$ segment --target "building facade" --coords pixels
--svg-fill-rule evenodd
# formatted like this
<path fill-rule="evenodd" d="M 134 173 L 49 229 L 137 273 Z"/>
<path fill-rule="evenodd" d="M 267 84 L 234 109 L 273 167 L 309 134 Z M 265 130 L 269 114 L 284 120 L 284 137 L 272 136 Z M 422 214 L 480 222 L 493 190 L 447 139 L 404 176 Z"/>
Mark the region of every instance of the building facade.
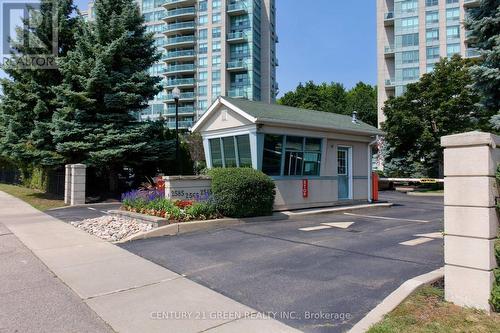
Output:
<path fill-rule="evenodd" d="M 378 97 L 378 119 L 379 125 L 386 120 L 383 111 L 384 102 L 391 96 L 401 96 L 406 90 L 406 85 L 419 80 L 422 75 L 433 70 L 434 65 L 443 57 L 449 57 L 457 53 L 465 57 L 473 57 L 478 56 L 477 50 L 468 46 L 468 37 L 463 24 L 468 9 L 479 5 L 480 0 L 377 0 Z"/>
<path fill-rule="evenodd" d="M 275 0 L 136 0 L 144 17 L 147 31 L 154 33 L 155 43 L 162 55 L 161 60 L 150 68 L 150 75 L 161 76 L 164 90 L 149 102 L 149 107 L 139 115 L 141 120 L 167 118 L 168 128 L 175 128 L 175 102 L 171 93 L 175 86 L 182 90 L 179 102 L 179 127 L 185 129 L 190 128 L 193 124 L 219 96 L 226 96 L 273 103 L 278 91 L 276 79 L 276 67 L 278 63 L 276 56 L 276 44 L 278 40 L 276 33 L 276 15 Z M 90 9 L 86 15 L 91 15 Z"/>
<path fill-rule="evenodd" d="M 150 107 L 141 114 L 141 119 L 155 119 L 161 116 L 165 117 L 170 128 L 175 128 L 175 102 L 170 91 L 177 86 L 181 91 L 179 103 L 179 128 L 189 128 L 219 96 L 229 96 L 273 103 L 277 94 L 276 71 L 276 13 L 275 0 L 140 0 L 141 10 L 146 20 L 147 29 L 155 34 L 156 45 L 162 53 L 162 60 L 150 69 L 150 75 L 162 75 L 165 90 L 150 102 Z"/>

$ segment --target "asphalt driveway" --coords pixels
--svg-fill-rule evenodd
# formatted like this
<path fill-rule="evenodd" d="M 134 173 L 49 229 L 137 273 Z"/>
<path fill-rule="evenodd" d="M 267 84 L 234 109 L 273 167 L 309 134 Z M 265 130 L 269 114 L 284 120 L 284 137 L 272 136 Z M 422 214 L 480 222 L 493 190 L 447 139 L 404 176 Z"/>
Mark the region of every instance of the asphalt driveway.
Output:
<path fill-rule="evenodd" d="M 49 215 L 65 222 L 71 222 L 80 221 L 86 219 L 96 218 L 101 217 L 108 214 L 108 210 L 115 210 L 120 208 L 121 204 L 118 202 L 114 203 L 103 203 L 87 205 L 77 206 L 72 206 L 53 209 L 43 212 Z"/>
<path fill-rule="evenodd" d="M 407 279 L 437 269 L 443 265 L 443 243 L 439 233 L 443 230 L 443 207 L 442 198 L 410 197 L 403 194 L 389 192 L 382 195 L 382 199 L 396 203 L 395 207 L 364 210 L 347 213 L 327 214 L 293 218 L 289 220 L 252 223 L 221 229 L 176 236 L 136 241 L 122 246 L 126 249 L 253 308 L 306 332 L 342 332 L 347 330 Z"/>

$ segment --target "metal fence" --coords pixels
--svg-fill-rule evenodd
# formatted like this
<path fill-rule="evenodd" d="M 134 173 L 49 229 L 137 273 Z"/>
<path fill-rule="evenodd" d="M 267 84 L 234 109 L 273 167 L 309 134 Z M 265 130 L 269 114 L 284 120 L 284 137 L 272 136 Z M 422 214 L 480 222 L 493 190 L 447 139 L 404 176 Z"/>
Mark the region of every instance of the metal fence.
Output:
<path fill-rule="evenodd" d="M 50 171 L 47 175 L 47 183 L 46 192 L 57 196 L 64 197 L 64 186 L 65 176 L 64 172 L 58 171 Z M 10 184 L 14 185 L 18 185 L 22 184 L 21 175 L 18 170 L 8 169 L 0 169 L 0 183 Z"/>

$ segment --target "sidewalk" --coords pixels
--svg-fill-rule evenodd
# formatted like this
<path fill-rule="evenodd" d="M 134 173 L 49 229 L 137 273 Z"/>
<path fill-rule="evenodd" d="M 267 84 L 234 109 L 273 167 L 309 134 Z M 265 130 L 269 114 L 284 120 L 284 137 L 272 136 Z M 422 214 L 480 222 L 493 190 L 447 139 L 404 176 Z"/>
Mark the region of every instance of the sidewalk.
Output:
<path fill-rule="evenodd" d="M 295 330 L 273 319 L 258 319 L 250 318 L 260 315 L 257 311 L 250 308 L 189 280 L 184 277 L 86 233 L 36 210 L 27 204 L 0 191 L 0 221 L 61 280 L 78 295 L 81 300 L 116 331 L 123 332 L 249 332 L 298 332 Z M 30 302 L 31 294 L 25 295 L 18 293 L 13 301 L 17 303 Z M 11 306 L 3 296 L 0 300 L 0 308 Z M 68 307 L 58 307 L 57 311 L 68 312 Z M 3 324 L 3 319 L 0 314 L 0 332 Z M 98 331 L 98 329 L 86 330 L 82 329 L 74 331 Z"/>

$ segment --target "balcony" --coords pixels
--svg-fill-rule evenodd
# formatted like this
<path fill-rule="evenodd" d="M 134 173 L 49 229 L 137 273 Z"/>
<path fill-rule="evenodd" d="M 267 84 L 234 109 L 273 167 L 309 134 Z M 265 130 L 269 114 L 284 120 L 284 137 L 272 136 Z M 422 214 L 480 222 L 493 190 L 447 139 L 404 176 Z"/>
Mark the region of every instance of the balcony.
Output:
<path fill-rule="evenodd" d="M 197 56 L 193 48 L 189 50 L 173 51 L 167 52 L 165 56 L 164 55 L 164 60 L 168 61 L 177 60 L 184 60 L 193 59 Z"/>
<path fill-rule="evenodd" d="M 227 42 L 230 43 L 239 43 L 246 42 L 248 39 L 248 35 L 246 32 L 242 31 L 237 31 L 239 32 L 234 32 L 228 33 L 227 38 Z"/>
<path fill-rule="evenodd" d="M 178 124 L 179 128 L 182 129 L 187 129 L 192 127 L 194 122 L 192 121 L 179 121 Z M 168 121 L 166 124 L 169 129 L 175 129 L 176 127 L 176 122 L 174 121 Z"/>
<path fill-rule="evenodd" d="M 248 99 L 248 89 L 246 88 L 233 88 L 228 91 L 228 97 L 235 98 L 243 98 Z"/>
<path fill-rule="evenodd" d="M 469 8 L 478 7 L 480 3 L 480 0 L 464 0 L 464 6 L 465 8 Z"/>
<path fill-rule="evenodd" d="M 386 58 L 393 58 L 395 56 L 395 52 L 393 47 L 391 46 L 385 46 L 384 49 L 384 54 Z"/>
<path fill-rule="evenodd" d="M 180 99 L 178 100 L 183 101 L 194 100 L 196 96 L 194 92 L 185 92 L 180 94 Z M 175 100 L 170 92 L 168 95 L 167 93 L 167 101 L 173 102 Z"/>
<path fill-rule="evenodd" d="M 196 69 L 194 64 L 185 64 L 181 65 L 173 65 L 166 68 L 165 73 L 171 74 L 174 73 L 191 73 L 195 71 Z"/>
<path fill-rule="evenodd" d="M 395 12 L 391 11 L 384 14 L 384 25 L 387 26 L 393 26 L 394 24 L 394 13 Z"/>
<path fill-rule="evenodd" d="M 248 67 L 248 62 L 244 60 L 239 60 L 235 61 L 231 61 L 227 63 L 227 70 L 230 71 L 247 71 L 249 66 Z"/>
<path fill-rule="evenodd" d="M 385 88 L 388 89 L 392 90 L 395 89 L 395 83 L 394 79 L 386 79 L 385 82 Z"/>
<path fill-rule="evenodd" d="M 171 79 L 167 81 L 166 87 L 169 88 L 177 87 L 181 88 L 190 87 L 194 86 L 196 82 L 194 78 L 184 78 L 182 79 Z"/>
<path fill-rule="evenodd" d="M 476 37 L 473 33 L 473 31 L 468 30 L 466 31 L 465 32 L 465 40 L 467 43 L 471 43 L 475 42 L 477 38 Z"/>
<path fill-rule="evenodd" d="M 165 0 L 164 4 L 163 5 L 164 8 L 169 9 L 175 7 L 180 7 L 184 6 L 193 5 L 196 3 L 196 0 Z"/>
<path fill-rule="evenodd" d="M 185 19 L 190 18 L 192 19 L 196 17 L 196 12 L 195 7 L 189 7 L 185 8 L 181 8 L 169 10 L 166 13 L 164 20 L 168 22 L 172 20 L 181 19 Z"/>
<path fill-rule="evenodd" d="M 194 106 L 180 106 L 178 112 L 180 114 L 184 114 L 182 115 L 189 114 L 193 114 L 195 113 L 195 109 Z M 167 114 L 170 115 L 175 115 L 176 111 L 175 107 L 168 107 L 167 110 Z"/>
<path fill-rule="evenodd" d="M 196 40 L 194 34 L 189 36 L 171 37 L 167 39 L 165 46 L 167 48 L 173 47 L 188 46 L 194 45 L 195 41 Z"/>
<path fill-rule="evenodd" d="M 196 27 L 196 25 L 194 21 L 190 21 L 186 22 L 181 22 L 168 24 L 165 33 L 166 35 L 174 33 L 185 32 L 190 31 L 194 31 Z"/>
<path fill-rule="evenodd" d="M 228 14 L 231 15 L 240 15 L 247 14 L 248 12 L 248 6 L 246 1 L 236 1 L 236 2 L 228 4 L 227 11 Z"/>
<path fill-rule="evenodd" d="M 469 58 L 476 58 L 481 56 L 477 48 L 468 48 L 466 51 L 466 57 Z"/>

